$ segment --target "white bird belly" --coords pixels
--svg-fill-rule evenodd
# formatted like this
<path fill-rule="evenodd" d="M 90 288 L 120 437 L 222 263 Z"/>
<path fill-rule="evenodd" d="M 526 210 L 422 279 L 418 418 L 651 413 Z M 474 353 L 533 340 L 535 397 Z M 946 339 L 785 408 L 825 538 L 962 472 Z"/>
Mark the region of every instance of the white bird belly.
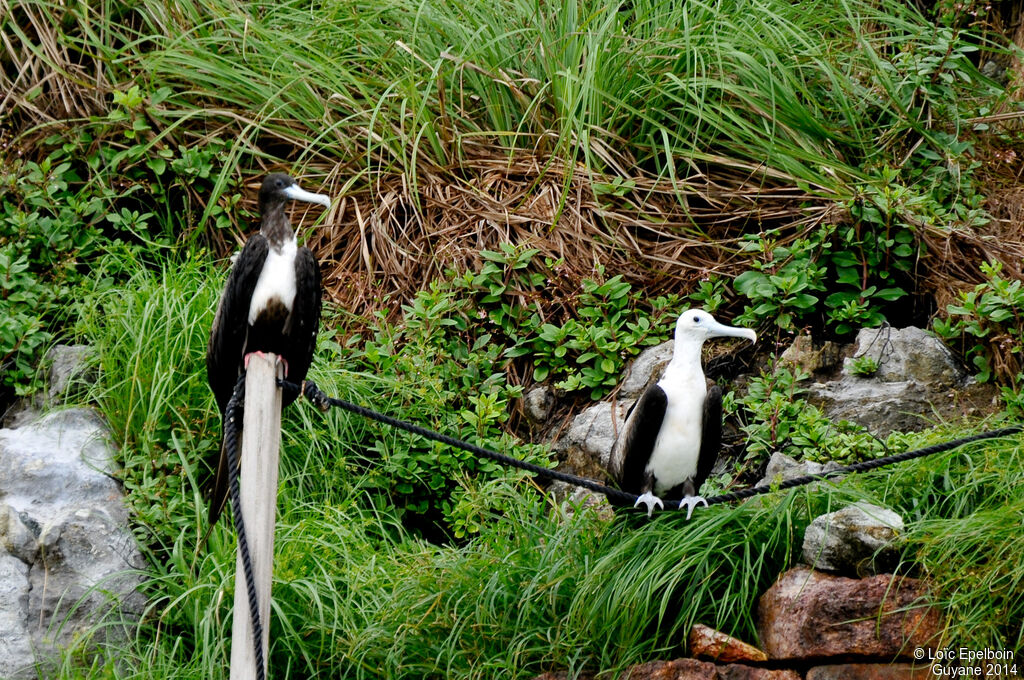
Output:
<path fill-rule="evenodd" d="M 274 248 L 270 248 L 262 270 L 251 299 L 248 317 L 249 324 L 253 324 L 261 310 L 265 309 L 271 300 L 276 298 L 290 311 L 296 294 L 295 258 L 297 251 L 297 244 L 295 239 L 284 243 L 280 251 Z"/>
<path fill-rule="evenodd" d="M 696 475 L 702 435 L 704 403 L 706 398 L 706 386 L 701 382 L 700 387 L 689 390 L 680 390 L 673 394 L 663 385 L 668 401 L 664 418 L 650 458 L 645 470 L 654 475 L 655 481 L 654 494 L 662 494 Z"/>

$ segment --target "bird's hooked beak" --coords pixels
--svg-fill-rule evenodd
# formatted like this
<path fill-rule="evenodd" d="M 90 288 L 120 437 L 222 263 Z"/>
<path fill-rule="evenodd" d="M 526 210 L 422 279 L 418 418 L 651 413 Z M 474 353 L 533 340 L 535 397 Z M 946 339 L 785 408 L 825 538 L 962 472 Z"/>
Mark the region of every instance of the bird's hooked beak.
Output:
<path fill-rule="evenodd" d="M 706 328 L 707 337 L 739 337 L 747 339 L 756 344 L 757 336 L 754 330 L 747 328 L 728 326 L 712 319 Z"/>
<path fill-rule="evenodd" d="M 327 195 L 313 193 L 302 189 L 296 184 L 291 184 L 282 190 L 282 193 L 290 199 L 319 204 L 326 208 L 330 208 L 330 199 Z"/>

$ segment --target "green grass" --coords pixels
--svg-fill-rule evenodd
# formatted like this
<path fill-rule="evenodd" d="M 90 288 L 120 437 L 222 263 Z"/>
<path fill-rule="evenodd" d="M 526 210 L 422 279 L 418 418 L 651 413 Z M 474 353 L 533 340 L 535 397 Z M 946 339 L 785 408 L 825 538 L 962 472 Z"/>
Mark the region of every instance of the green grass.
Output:
<path fill-rule="evenodd" d="M 940 607 L 949 614 L 947 638 L 956 645 L 1024 648 L 1024 570 L 1015 554 L 1024 537 L 1024 445 L 1019 438 L 988 442 L 814 488 L 810 487 L 701 511 L 689 522 L 676 515 L 647 521 L 606 521 L 587 511 L 567 517 L 521 476 L 465 478 L 463 502 L 478 509 L 481 531 L 459 544 L 430 545 L 403 528 L 395 508 L 378 490 L 373 471 L 354 464 L 366 442 L 388 434 L 379 427 L 335 411 L 325 416 L 301 401 L 286 411 L 276 550 L 271 655 L 273 677 L 430 678 L 529 678 L 546 669 L 619 669 L 648 659 L 678 656 L 690 625 L 700 621 L 755 643 L 754 615 L 757 598 L 799 553 L 803 529 L 812 517 L 858 499 L 892 507 L 907 520 L 902 572 L 928 577 Z M 127 287 L 98 292 L 98 314 L 84 318 L 80 330 L 101 349 L 102 377 L 94 392 L 122 447 L 125 481 L 150 561 L 150 609 L 133 638 L 110 649 L 118 668 L 85 662 L 77 651 L 68 654 L 62 677 L 225 678 L 233 588 L 234 541 L 224 525 L 214 532 L 206 552 L 194 552 L 205 514 L 195 482 L 201 472 L 196 455 L 215 446 L 216 412 L 204 383 L 202 354 L 219 280 L 203 265 L 187 262 L 156 274 L 141 270 Z M 329 393 L 380 405 L 384 380 L 331 366 L 328 350 L 313 375 Z M 919 446 L 957 436 L 962 432 L 952 426 L 917 436 Z M 401 417 L 401 399 L 389 406 Z"/>
<path fill-rule="evenodd" d="M 194 255 L 200 243 L 224 253 L 252 218 L 242 183 L 273 165 L 304 176 L 347 206 L 311 240 L 324 262 L 331 295 L 369 310 L 408 300 L 446 265 L 474 261 L 502 230 L 487 226 L 539 199 L 555 198 L 551 216 L 531 212 L 532 227 L 500 236 L 551 255 L 587 251 L 567 266 L 572 285 L 593 274 L 582 270 L 598 263 L 658 292 L 691 293 L 697 276 L 738 274 L 737 246 L 760 248 L 769 275 L 794 256 L 783 248 L 802 232 L 813 235 L 802 256 L 825 269 L 803 294 L 793 295 L 784 280 L 768 288 L 783 302 L 803 299 L 798 322 L 823 326 L 839 313 L 809 299 L 864 303 L 859 319 L 877 320 L 881 301 L 857 301 L 862 289 L 931 286 L 933 261 L 899 238 L 950 245 L 950 232 L 984 222 L 972 173 L 977 132 L 964 122 L 999 105 L 1000 89 L 978 73 L 970 57 L 986 40 L 924 17 L 903 0 L 695 0 L 441 2 L 418 0 L 241 3 L 236 0 L 55 3 L 50 0 L 17 0 L 0 19 L 5 44 L 0 89 L 9 89 L 0 118 L 10 122 L 12 157 L 49 158 L 61 171 L 51 179 L 19 162 L 2 178 L 12 194 L 25 190 L 25 175 L 39 174 L 38 188 L 69 185 L 41 203 L 11 201 L 1 242 L 25 242 L 25 224 L 57 221 L 73 235 L 82 221 L 95 241 L 117 238 L 154 251 L 177 242 Z M 2 344 L 18 347 L 21 373 L 39 353 L 39 325 L 60 326 L 62 319 L 19 314 L 31 337 L 22 343 L 16 325 Z M 24 276 L 5 298 L 63 298 L 57 282 Z M 64 258 L 76 281 L 102 247 L 75 245 L 71 238 Z M 722 311 L 735 314 L 744 305 L 723 287 Z M 505 183 L 527 187 L 505 199 L 491 187 Z M 880 271 L 892 258 L 906 276 Z M 829 254 L 849 250 L 843 264 Z M 354 203 L 365 221 L 356 225 Z"/>
<path fill-rule="evenodd" d="M 101 410 L 121 451 L 124 467 L 122 475 L 139 528 L 138 533 L 145 543 L 160 542 L 180 531 L 195 532 L 202 516 L 194 509 L 200 497 L 195 493 L 205 469 L 197 462 L 219 450 L 218 423 L 210 415 L 216 412 L 205 378 L 205 346 L 218 294 L 217 281 L 201 273 L 195 262 L 179 267 L 167 263 L 156 274 L 136 263 L 125 286 L 111 287 L 102 275 L 95 278 L 101 288 L 91 293 L 83 291 L 77 330 L 81 338 L 98 348 L 101 378 L 90 394 Z"/>
<path fill-rule="evenodd" d="M 959 49 L 945 49 L 959 35 L 936 25 L 899 0 L 810 0 L 799 5 L 781 0 L 584 2 L 520 0 L 474 3 L 384 1 L 239 3 L 233 0 L 170 3 L 146 0 L 121 13 L 117 2 L 71 7 L 45 35 L 63 49 L 83 49 L 98 62 L 108 88 L 123 91 L 136 84 L 144 100 L 121 112 L 124 120 L 144 119 L 138 146 L 116 164 L 160 154 L 185 157 L 184 146 L 232 142 L 218 154 L 205 219 L 223 191 L 254 164 L 285 157 L 294 168 L 309 166 L 333 179 L 339 172 L 349 177 L 345 186 L 372 182 L 389 173 L 403 173 L 415 187 L 419 174 L 461 164 L 474 145 L 535 149 L 584 162 L 589 170 L 632 178 L 638 170 L 676 182 L 680 198 L 692 191 L 701 175 L 723 171 L 764 184 L 795 185 L 830 198 L 850 198 L 885 163 L 903 163 L 907 134 L 939 154 L 948 152 L 927 121 L 939 114 L 956 128 L 972 97 L 955 88 L 968 78 L 979 98 L 993 94 Z M 18 5 L 49 18 L 49 3 L 23 0 Z M 7 27 L 25 41 L 24 28 Z"/>
<path fill-rule="evenodd" d="M 1024 649 L 1024 565 L 1019 557 L 1024 532 L 1024 439 L 1018 434 L 1013 440 L 968 447 L 960 452 L 923 463 L 893 480 L 894 489 L 886 489 L 887 498 L 904 517 L 914 519 L 907 537 L 908 557 L 936 589 L 937 599 L 948 620 L 948 638 L 954 642 L 964 641 L 973 646 L 1010 648 L 1019 656 Z M 911 492 L 913 488 L 930 493 L 923 499 Z"/>
<path fill-rule="evenodd" d="M 92 391 L 122 451 L 124 480 L 138 535 L 150 562 L 149 609 L 133 638 L 108 648 L 117 663 L 91 662 L 83 647 L 67 655 L 62 678 L 225 678 L 233 586 L 234 538 L 224 522 L 201 554 L 195 544 L 205 527 L 200 484 L 219 439 L 219 421 L 203 375 L 204 344 L 223 277 L 194 246 L 206 232 L 240 222 L 238 180 L 280 162 L 344 191 L 376 192 L 399 186 L 415 201 L 417 182 L 465 183 L 474 155 L 526 150 L 545 162 L 559 156 L 624 194 L 654 229 L 661 224 L 636 183 L 674 194 L 681 204 L 719 200 L 708 188 L 755 198 L 760 188 L 783 187 L 828 210 L 849 199 L 875 200 L 887 234 L 890 224 L 943 228 L 958 221 L 915 206 L 921 199 L 957 201 L 969 142 L 956 138 L 989 89 L 966 57 L 971 46 L 899 0 L 761 0 L 600 2 L 501 0 L 489 4 L 391 0 L 260 3 L 145 0 L 72 4 L 22 0 L 0 22 L 10 41 L 4 72 L 58 75 L 23 87 L 17 142 L 61 145 L 102 209 L 80 214 L 98 223 L 129 208 L 141 213 L 123 238 L 152 247 L 153 236 L 181 238 L 190 254 L 163 254 L 155 266 L 123 254 L 97 263 L 76 332 L 100 350 L 101 378 Z M 686 629 L 697 621 L 753 641 L 756 597 L 795 559 L 805 525 L 817 514 L 861 498 L 894 508 L 907 519 L 903 571 L 929 577 L 954 645 L 1024 648 L 1024 570 L 1016 553 L 1024 542 L 1024 464 L 1020 440 L 993 442 L 820 486 L 699 512 L 692 522 L 670 515 L 651 522 L 604 521 L 585 511 L 567 519 L 519 475 L 456 473 L 455 504 L 479 526 L 451 546 L 429 544 L 403 525 L 403 498 L 382 456 L 409 449 L 408 438 L 336 411 L 324 416 L 301 401 L 285 413 L 272 629 L 273 678 L 528 678 L 545 669 L 620 669 L 637 661 L 680 654 Z M 395 372 L 370 370 L 325 333 L 312 376 L 329 393 L 446 429 L 460 426 L 447 395 L 467 393 L 429 342 L 414 356 L 388 355 Z M 82 101 L 82 109 L 51 127 L 32 107 Z M 963 434 L 952 426 L 917 438 L 921 445 Z M 21 68 L 18 48 L 47 68 Z M 428 372 L 412 386 L 397 373 Z"/>

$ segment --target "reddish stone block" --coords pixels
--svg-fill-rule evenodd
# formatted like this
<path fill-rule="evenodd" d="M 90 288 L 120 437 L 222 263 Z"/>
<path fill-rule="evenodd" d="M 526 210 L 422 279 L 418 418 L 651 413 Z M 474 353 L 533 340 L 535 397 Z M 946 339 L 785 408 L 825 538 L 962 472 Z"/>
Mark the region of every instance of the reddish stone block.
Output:
<path fill-rule="evenodd" d="M 768 657 L 762 650 L 726 634 L 701 624 L 695 624 L 692 628 L 688 637 L 688 648 L 691 655 L 695 657 L 707 658 L 720 663 L 727 663 L 747 661 L 756 663 L 766 661 Z"/>
<path fill-rule="evenodd" d="M 806 675 L 806 680 L 934 680 L 928 666 L 916 666 L 909 664 L 844 664 L 821 666 L 811 668 Z"/>
<path fill-rule="evenodd" d="M 828 575 L 802 566 L 784 573 L 760 599 L 758 605 L 758 631 L 764 651 L 773 659 L 818 659 L 834 657 L 875 658 L 889 662 L 899 657 L 911 657 L 915 648 L 935 648 L 939 641 L 942 624 L 941 612 L 930 605 L 926 586 L 922 581 L 885 574 L 863 579 L 855 579 Z"/>

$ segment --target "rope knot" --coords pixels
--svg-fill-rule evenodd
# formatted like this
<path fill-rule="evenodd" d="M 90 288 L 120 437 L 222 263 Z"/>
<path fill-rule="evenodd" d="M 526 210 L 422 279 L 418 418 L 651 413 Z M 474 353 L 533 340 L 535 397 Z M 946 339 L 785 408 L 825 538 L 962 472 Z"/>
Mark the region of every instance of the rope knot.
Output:
<path fill-rule="evenodd" d="M 302 393 L 308 400 L 322 412 L 327 412 L 331 407 L 330 397 L 325 393 L 311 380 L 303 380 L 302 387 Z"/>

